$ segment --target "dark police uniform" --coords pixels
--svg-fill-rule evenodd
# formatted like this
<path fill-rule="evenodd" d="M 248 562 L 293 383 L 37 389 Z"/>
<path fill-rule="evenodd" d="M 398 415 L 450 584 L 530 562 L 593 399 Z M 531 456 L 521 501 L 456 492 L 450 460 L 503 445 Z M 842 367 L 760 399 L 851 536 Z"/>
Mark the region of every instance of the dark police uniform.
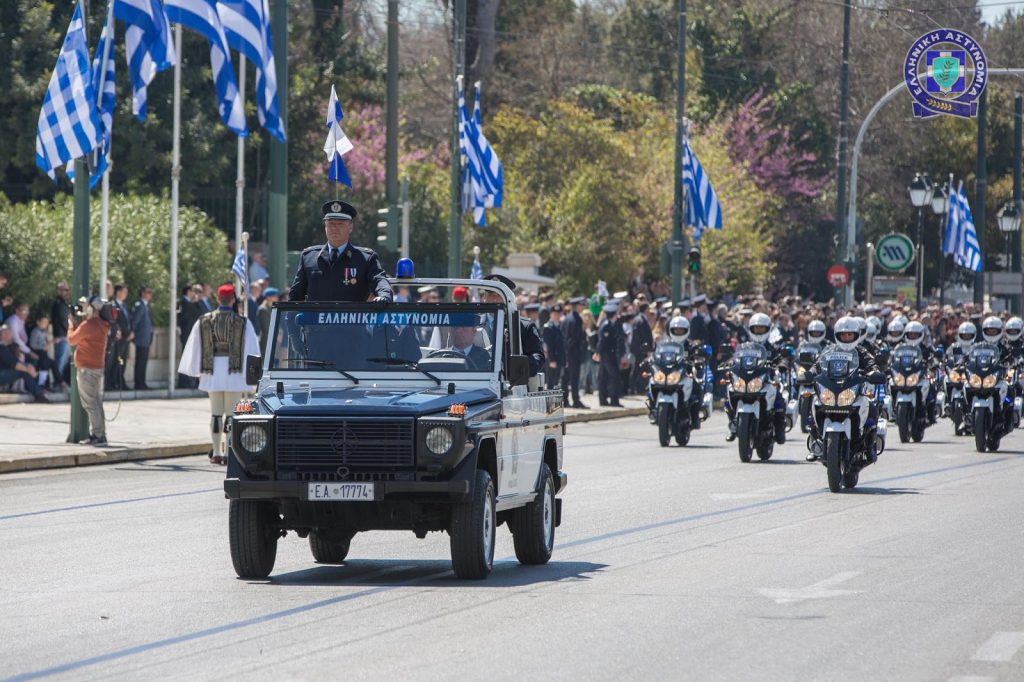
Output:
<path fill-rule="evenodd" d="M 621 390 L 620 381 L 621 377 L 620 360 L 625 352 L 625 338 L 621 327 L 615 315 L 617 306 L 610 304 L 605 306 L 605 311 L 608 316 L 601 324 L 598 330 L 598 343 L 597 347 L 600 357 L 598 382 L 599 386 L 599 401 L 601 405 L 621 406 L 619 399 Z"/>
<path fill-rule="evenodd" d="M 543 326 L 542 336 L 548 365 L 545 369 L 547 389 L 553 389 L 560 388 L 562 374 L 566 359 L 564 339 L 559 324 L 550 319 Z M 561 313 L 561 307 L 557 305 L 552 309 Z M 549 367 L 552 362 L 557 366 Z"/>
<path fill-rule="evenodd" d="M 339 256 L 329 243 L 309 247 L 302 252 L 298 268 L 289 292 L 289 298 L 293 301 L 317 301 L 366 302 L 372 297 L 380 297 L 389 301 L 393 299 L 393 291 L 376 253 L 371 249 L 347 244 Z M 355 208 L 343 201 L 335 201 L 324 204 L 324 218 L 354 219 L 356 213 Z"/>

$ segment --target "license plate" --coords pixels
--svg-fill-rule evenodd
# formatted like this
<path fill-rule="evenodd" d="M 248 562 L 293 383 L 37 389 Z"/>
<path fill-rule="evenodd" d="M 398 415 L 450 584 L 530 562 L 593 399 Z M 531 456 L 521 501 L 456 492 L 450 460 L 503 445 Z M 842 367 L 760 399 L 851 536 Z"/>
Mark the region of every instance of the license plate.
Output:
<path fill-rule="evenodd" d="M 374 501 L 374 483 L 340 483 L 310 483 L 308 487 L 308 500 L 313 501 Z"/>

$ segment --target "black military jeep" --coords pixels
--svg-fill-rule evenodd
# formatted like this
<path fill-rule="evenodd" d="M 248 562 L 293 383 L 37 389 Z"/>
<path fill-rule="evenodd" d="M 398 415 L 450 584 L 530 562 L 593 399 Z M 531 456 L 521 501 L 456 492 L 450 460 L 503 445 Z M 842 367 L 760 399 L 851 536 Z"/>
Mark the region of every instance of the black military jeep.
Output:
<path fill-rule="evenodd" d="M 225 493 L 230 500 L 229 527 L 231 557 L 239 578 L 266 578 L 274 567 L 278 540 L 290 531 L 308 540 L 314 560 L 321 563 L 343 563 L 356 533 L 374 530 L 408 530 L 423 538 L 430 531 L 448 531 L 454 572 L 462 578 L 485 578 L 492 569 L 496 527 L 505 523 L 512 532 L 517 559 L 524 564 L 545 564 L 550 558 L 561 513 L 560 493 L 568 482 L 562 467 L 564 420 L 561 391 L 533 390 L 527 358 L 520 353 L 520 326 L 512 292 L 497 282 L 405 279 L 395 284 L 475 287 L 487 303 L 396 303 L 381 312 L 366 304 L 290 302 L 275 304 L 265 358 L 248 357 L 246 369 L 251 384 L 258 384 L 256 398 L 240 402 L 232 419 Z"/>

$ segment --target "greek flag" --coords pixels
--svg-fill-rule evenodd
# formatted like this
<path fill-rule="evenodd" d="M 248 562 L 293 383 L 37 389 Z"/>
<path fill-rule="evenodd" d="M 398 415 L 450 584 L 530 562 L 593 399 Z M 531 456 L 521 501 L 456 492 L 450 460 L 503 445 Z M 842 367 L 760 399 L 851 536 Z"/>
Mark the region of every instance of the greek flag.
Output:
<path fill-rule="evenodd" d="M 459 83 L 459 132 L 460 152 L 464 164 L 462 173 L 463 191 L 463 209 L 467 211 L 472 208 L 474 222 L 481 227 L 486 224 L 485 209 L 502 206 L 503 190 L 503 169 L 499 159 L 483 133 L 480 110 L 480 82 L 475 83 L 475 98 L 473 115 L 466 108 L 464 88 L 460 76 Z"/>
<path fill-rule="evenodd" d="M 80 6 L 76 6 L 44 98 L 38 121 L 36 140 L 36 165 L 56 181 L 55 169 L 74 159 L 85 156 L 100 144 L 102 133 L 89 67 L 89 56 Z"/>
<path fill-rule="evenodd" d="M 238 281 L 242 288 L 242 296 L 248 296 L 248 278 L 247 257 L 245 247 L 240 247 L 235 258 L 231 268 L 232 273 L 237 277 Z"/>
<path fill-rule="evenodd" d="M 694 242 L 698 242 L 704 230 L 710 228 L 722 230 L 722 220 L 721 207 L 717 196 L 699 161 L 690 148 L 688 140 L 684 138 L 683 147 L 683 181 L 686 192 L 686 201 L 685 224 L 694 228 Z"/>
<path fill-rule="evenodd" d="M 353 149 L 353 145 L 341 128 L 341 122 L 343 118 L 343 112 L 333 84 L 328 106 L 328 114 L 326 123 L 328 130 L 328 135 L 323 148 L 328 158 L 329 165 L 328 179 L 352 187 L 342 156 Z"/>
<path fill-rule="evenodd" d="M 108 20 L 102 32 L 93 62 L 92 71 L 92 79 L 97 95 L 96 104 L 100 118 L 102 139 L 97 160 L 89 179 L 90 190 L 94 187 L 106 171 L 108 166 L 112 135 L 112 119 L 115 106 L 115 64 L 113 6 L 108 11 Z M 66 167 L 66 175 L 74 182 L 74 161 L 69 161 Z"/>
<path fill-rule="evenodd" d="M 204 36 L 210 43 L 211 63 L 217 92 L 219 113 L 226 126 L 238 135 L 243 137 L 247 135 L 243 100 L 238 89 L 227 41 L 216 7 L 215 0 L 165 0 L 165 5 L 169 19 Z"/>
<path fill-rule="evenodd" d="M 129 74 L 133 89 L 132 113 L 141 121 L 145 121 L 147 113 L 147 87 L 158 72 L 173 66 L 177 61 L 168 20 L 159 0 L 113 0 L 114 16 L 126 23 L 125 43 Z"/>
<path fill-rule="evenodd" d="M 260 125 L 282 142 L 286 140 L 285 131 L 279 113 L 277 92 L 276 69 L 271 40 L 269 7 L 266 0 L 217 0 L 217 10 L 223 26 L 228 45 L 244 54 L 247 59 L 255 64 L 257 72 L 255 96 Z"/>
<path fill-rule="evenodd" d="M 978 238 L 967 197 L 963 190 L 963 184 L 961 180 L 956 193 L 951 196 L 944 239 L 943 251 L 945 255 L 954 255 L 954 261 L 957 265 L 975 272 L 982 272 L 983 266 Z"/>
<path fill-rule="evenodd" d="M 474 258 L 470 274 L 470 279 L 479 280 L 485 279 L 484 278 L 481 265 L 478 258 Z"/>

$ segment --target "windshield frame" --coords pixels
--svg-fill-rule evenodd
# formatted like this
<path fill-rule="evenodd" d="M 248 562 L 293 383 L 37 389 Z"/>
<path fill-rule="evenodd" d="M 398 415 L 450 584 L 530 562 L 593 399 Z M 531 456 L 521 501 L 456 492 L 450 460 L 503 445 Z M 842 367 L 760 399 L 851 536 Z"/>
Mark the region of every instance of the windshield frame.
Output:
<path fill-rule="evenodd" d="M 325 367 L 283 367 L 276 364 L 282 315 L 289 312 L 305 311 L 367 313 L 419 313 L 470 312 L 495 314 L 492 344 L 492 367 L 487 370 L 457 370 L 426 367 L 427 371 L 444 381 L 493 381 L 503 368 L 506 342 L 507 312 L 504 306 L 494 303 L 406 303 L 392 303 L 382 311 L 365 303 L 337 302 L 307 302 L 278 302 L 273 305 L 266 349 L 262 360 L 263 378 L 267 380 L 326 380 L 332 382 L 354 383 L 339 370 L 355 377 L 360 382 L 406 382 L 411 381 L 437 383 L 418 368 L 397 366 L 390 369 L 386 366 L 361 369 Z"/>

